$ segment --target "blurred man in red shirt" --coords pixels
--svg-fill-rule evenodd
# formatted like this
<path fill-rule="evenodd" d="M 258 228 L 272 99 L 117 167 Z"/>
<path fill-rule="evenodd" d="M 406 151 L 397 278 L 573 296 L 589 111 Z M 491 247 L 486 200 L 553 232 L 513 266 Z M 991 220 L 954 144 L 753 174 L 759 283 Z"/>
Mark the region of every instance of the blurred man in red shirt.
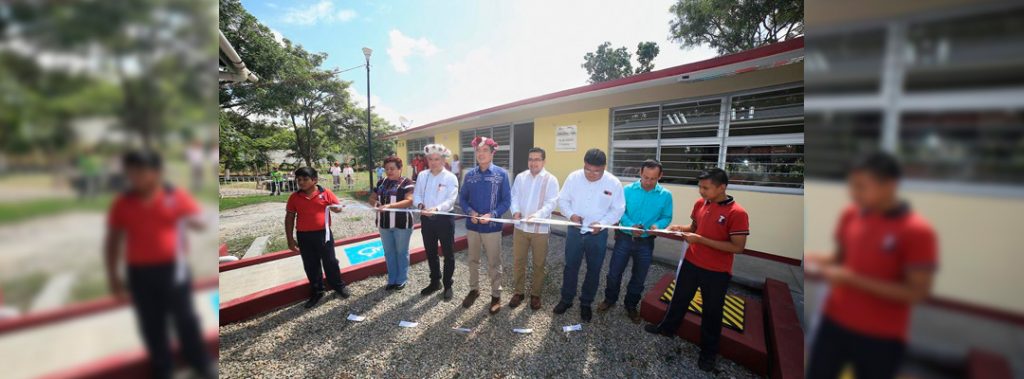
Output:
<path fill-rule="evenodd" d="M 109 212 L 108 225 L 104 249 L 107 276 L 112 293 L 119 298 L 130 296 L 144 343 L 150 357 L 152 373 L 154 378 L 168 378 L 172 377 L 174 362 L 167 330 L 172 319 L 185 360 L 203 377 L 212 378 L 216 376 L 202 342 L 199 320 L 193 307 L 191 277 L 184 254 L 184 227 L 199 230 L 206 227 L 200 219 L 200 207 L 186 191 L 162 183 L 162 158 L 154 151 L 127 152 L 123 158 L 123 166 L 129 185 L 127 190 L 115 198 Z M 118 269 L 123 241 L 127 278 L 127 290 Z"/>
<path fill-rule="evenodd" d="M 810 273 L 819 272 L 831 286 L 809 356 L 808 378 L 836 378 L 846 364 L 852 364 L 857 378 L 894 378 L 904 355 L 912 305 L 929 296 L 938 261 L 936 236 L 930 224 L 898 197 L 898 186 L 902 171 L 895 157 L 884 153 L 874 153 L 857 160 L 848 173 L 847 182 L 852 202 L 841 214 L 835 235 L 838 251 L 834 257 L 807 256 L 807 268 Z"/>

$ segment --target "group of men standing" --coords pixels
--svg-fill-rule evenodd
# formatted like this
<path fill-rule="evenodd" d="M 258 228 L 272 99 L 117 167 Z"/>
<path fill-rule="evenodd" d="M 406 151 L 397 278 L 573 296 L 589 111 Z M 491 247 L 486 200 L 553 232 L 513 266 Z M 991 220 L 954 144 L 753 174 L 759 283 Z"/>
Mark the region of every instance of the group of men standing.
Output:
<path fill-rule="evenodd" d="M 482 253 L 487 255 L 487 272 L 490 294 L 489 313 L 498 313 L 502 306 L 503 265 L 501 251 L 502 223 L 494 222 L 508 211 L 517 222 L 513 234 L 513 294 L 507 306 L 515 308 L 525 303 L 529 284 L 529 307 L 534 310 L 541 309 L 550 224 L 530 220 L 549 220 L 556 207 L 573 223 L 566 231 L 565 263 L 559 300 L 552 312 L 563 315 L 574 303 L 578 295 L 581 321 L 592 320 L 592 305 L 597 294 L 611 226 L 616 225 L 637 228 L 631 231 L 615 230 L 613 250 L 603 300 L 597 307 L 598 312 L 608 311 L 617 303 L 626 266 L 632 260 L 632 268 L 624 297 L 625 313 L 635 324 L 640 322 L 638 307 L 653 257 L 655 230 L 674 232 L 683 235 L 689 244 L 677 281 L 676 295 L 663 322 L 645 327 L 648 332 L 667 335 L 675 333 L 698 286 L 702 289 L 704 321 L 699 366 L 707 370 L 714 369 L 726 292 L 731 275 L 733 255 L 744 250 L 749 228 L 747 212 L 725 192 L 729 178 L 722 169 L 710 169 L 699 176 L 700 198 L 694 204 L 689 225 L 672 225 L 673 201 L 671 193 L 658 183 L 663 174 L 663 166 L 655 160 L 646 160 L 641 167 L 641 180 L 623 187 L 619 179 L 606 171 L 607 157 L 600 149 L 590 149 L 584 156 L 583 168 L 572 172 L 559 190 L 559 180 L 544 168 L 547 153 L 539 147 L 528 151 L 528 170 L 519 173 L 512 182 L 507 171 L 492 162 L 498 143 L 484 136 L 472 140 L 477 165 L 467 171 L 461 185 L 450 171 L 419 171 L 413 206 L 419 209 L 431 281 L 421 292 L 424 297 L 442 289 L 444 301 L 452 300 L 454 216 L 434 212 L 451 212 L 457 201 L 466 217 L 470 290 L 462 301 L 462 307 L 469 308 L 480 298 L 480 262 Z M 426 160 L 444 160 L 438 152 L 446 148 L 426 150 Z M 532 276 L 527 280 L 527 264 L 532 264 Z M 585 263 L 586 269 L 580 286 L 580 270 Z M 440 263 L 441 255 L 445 258 L 443 272 Z"/>

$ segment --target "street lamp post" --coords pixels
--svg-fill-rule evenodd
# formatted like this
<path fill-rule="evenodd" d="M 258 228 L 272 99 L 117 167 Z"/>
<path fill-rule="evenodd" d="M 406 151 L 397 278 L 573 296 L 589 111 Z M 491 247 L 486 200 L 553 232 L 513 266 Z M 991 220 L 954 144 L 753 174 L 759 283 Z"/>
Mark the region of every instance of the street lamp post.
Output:
<path fill-rule="evenodd" d="M 374 162 L 372 154 L 371 110 L 370 97 L 370 58 L 373 50 L 365 46 L 362 50 L 366 59 L 367 85 L 367 141 L 368 145 L 367 168 L 369 172 L 369 186 L 370 192 L 372 192 L 374 183 L 373 180 L 374 166 Z"/>

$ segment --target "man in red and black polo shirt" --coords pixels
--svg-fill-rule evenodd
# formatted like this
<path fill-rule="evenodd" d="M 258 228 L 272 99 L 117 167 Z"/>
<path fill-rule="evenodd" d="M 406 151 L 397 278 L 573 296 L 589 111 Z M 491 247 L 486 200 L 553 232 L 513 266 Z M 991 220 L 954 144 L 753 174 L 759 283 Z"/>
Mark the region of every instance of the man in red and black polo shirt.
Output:
<path fill-rule="evenodd" d="M 743 252 L 750 231 L 748 214 L 726 191 L 728 184 L 728 175 L 723 169 L 715 168 L 701 173 L 698 177 L 699 192 L 701 196 L 694 204 L 689 225 L 671 225 L 668 230 L 682 232 L 689 245 L 676 278 L 676 288 L 667 312 L 661 323 L 644 326 L 646 331 L 667 336 L 675 334 L 687 311 L 688 306 L 699 286 L 701 290 L 702 306 L 700 355 L 698 359 L 698 367 L 705 371 L 714 371 L 721 332 L 724 302 L 731 276 L 734 254 Z"/>
<path fill-rule="evenodd" d="M 912 304 L 927 298 L 930 293 L 934 273 L 937 267 L 937 243 L 935 234 L 929 223 L 898 198 L 898 186 L 901 170 L 897 160 L 889 154 L 874 153 L 854 162 L 847 176 L 848 189 L 853 203 L 842 212 L 835 234 L 838 250 L 834 257 L 807 256 L 808 272 L 820 272 L 831 287 L 810 353 L 807 378 L 836 378 L 846 364 L 852 363 L 856 378 L 894 378 L 904 355 Z"/>
<path fill-rule="evenodd" d="M 331 191 L 317 184 L 317 172 L 311 167 L 301 167 L 294 172 L 298 189 L 290 195 L 286 205 L 285 231 L 289 250 L 300 253 L 303 263 L 303 267 L 312 291 L 311 296 L 305 304 L 306 308 L 314 307 L 323 296 L 324 288 L 323 277 L 326 276 L 328 283 L 339 297 L 348 298 L 350 294 L 341 277 L 339 263 L 335 255 L 333 234 L 328 234 L 331 226 L 326 223 L 330 220 L 324 218 L 327 205 L 339 204 L 339 200 Z M 341 212 L 340 208 L 331 208 L 332 212 Z M 293 230 L 297 231 L 293 237 Z M 325 235 L 329 235 L 325 240 Z"/>
<path fill-rule="evenodd" d="M 156 378 L 171 378 L 173 369 L 173 360 L 168 332 L 169 320 L 173 321 L 183 354 L 189 364 L 203 377 L 216 378 L 202 340 L 199 321 L 193 306 L 190 274 L 184 256 L 184 227 L 198 230 L 206 227 L 199 217 L 201 209 L 187 192 L 162 183 L 162 159 L 154 152 L 128 152 L 123 158 L 123 166 L 128 182 L 129 189 L 116 197 L 109 212 L 104 250 L 106 272 L 111 292 L 118 298 L 130 297 L 145 346 L 150 356 L 152 376 Z M 127 279 L 127 292 L 119 272 L 122 242 L 124 243 Z"/>

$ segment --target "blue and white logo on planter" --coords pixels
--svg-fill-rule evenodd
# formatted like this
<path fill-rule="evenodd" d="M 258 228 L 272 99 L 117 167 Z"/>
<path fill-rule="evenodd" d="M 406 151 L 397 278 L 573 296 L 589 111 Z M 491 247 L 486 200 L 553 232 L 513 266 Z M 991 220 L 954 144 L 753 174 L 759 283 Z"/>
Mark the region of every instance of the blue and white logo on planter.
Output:
<path fill-rule="evenodd" d="M 344 251 L 351 265 L 354 265 L 371 260 L 384 257 L 384 252 L 381 240 L 375 240 L 351 246 L 345 247 Z"/>

